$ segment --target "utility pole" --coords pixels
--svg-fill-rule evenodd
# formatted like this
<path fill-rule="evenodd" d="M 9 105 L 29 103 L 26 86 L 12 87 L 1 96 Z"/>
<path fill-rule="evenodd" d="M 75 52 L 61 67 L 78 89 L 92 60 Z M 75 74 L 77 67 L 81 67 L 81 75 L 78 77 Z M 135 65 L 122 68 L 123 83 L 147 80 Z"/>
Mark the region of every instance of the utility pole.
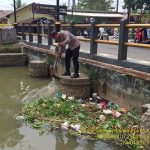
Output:
<path fill-rule="evenodd" d="M 57 20 L 55 24 L 56 30 L 58 33 L 60 31 L 60 27 L 59 16 L 60 7 L 59 4 L 59 0 L 57 0 L 56 9 L 56 13 L 57 15 L 56 20 Z"/>
<path fill-rule="evenodd" d="M 13 0 L 14 4 L 14 23 L 18 22 L 17 21 L 16 16 L 16 4 L 15 0 Z"/>
<path fill-rule="evenodd" d="M 116 7 L 116 12 L 118 13 L 119 4 L 119 0 L 117 0 Z"/>
<path fill-rule="evenodd" d="M 75 0 L 72 0 L 72 4 L 74 8 L 76 4 Z"/>
<path fill-rule="evenodd" d="M 74 21 L 73 17 L 73 13 L 76 5 L 76 1 L 74 0 L 72 0 L 72 21 Z"/>
<path fill-rule="evenodd" d="M 68 0 L 68 9 L 70 9 L 70 0 Z"/>
<path fill-rule="evenodd" d="M 59 21 L 59 0 L 57 0 L 57 4 L 56 8 L 57 14 L 57 21 Z"/>

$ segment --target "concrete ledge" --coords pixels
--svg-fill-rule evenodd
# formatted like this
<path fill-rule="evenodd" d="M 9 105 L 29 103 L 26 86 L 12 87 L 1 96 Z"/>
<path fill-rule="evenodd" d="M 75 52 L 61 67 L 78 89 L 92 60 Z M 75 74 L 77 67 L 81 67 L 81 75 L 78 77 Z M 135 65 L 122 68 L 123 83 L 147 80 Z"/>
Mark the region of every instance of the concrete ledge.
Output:
<path fill-rule="evenodd" d="M 33 60 L 29 62 L 28 69 L 28 74 L 29 76 L 38 77 L 48 77 L 49 75 L 49 68 L 45 61 L 37 60 Z"/>
<path fill-rule="evenodd" d="M 80 78 L 75 78 L 73 79 L 69 76 L 60 76 L 60 80 L 61 86 L 60 84 L 61 90 L 62 92 L 66 94 L 68 95 L 66 96 L 75 96 L 77 98 L 89 98 L 90 96 L 90 79 L 87 77 L 83 75 L 80 75 Z"/>
<path fill-rule="evenodd" d="M 75 85 L 87 85 L 85 84 L 89 85 L 90 83 L 90 79 L 86 76 L 82 74 L 81 74 L 79 78 L 73 78 L 73 79 L 69 76 L 59 76 L 60 78 L 60 82 L 64 84 Z"/>
<path fill-rule="evenodd" d="M 7 53 L 3 54 L 0 54 L 0 66 L 25 66 L 27 63 L 28 59 L 27 54 L 17 53 Z"/>

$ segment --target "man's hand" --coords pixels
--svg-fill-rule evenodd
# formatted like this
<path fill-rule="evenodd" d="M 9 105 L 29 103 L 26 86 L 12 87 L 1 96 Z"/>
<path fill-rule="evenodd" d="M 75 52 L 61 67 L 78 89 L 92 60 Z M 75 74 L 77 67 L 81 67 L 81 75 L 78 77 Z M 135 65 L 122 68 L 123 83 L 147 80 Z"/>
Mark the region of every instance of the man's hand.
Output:
<path fill-rule="evenodd" d="M 62 54 L 61 50 L 60 53 L 59 51 L 57 57 L 59 57 L 60 58 Z"/>
<path fill-rule="evenodd" d="M 55 53 L 56 57 L 60 58 L 62 54 L 61 47 L 56 47 Z"/>
<path fill-rule="evenodd" d="M 62 47 L 64 46 L 60 43 L 58 43 L 59 48 L 60 47 Z"/>

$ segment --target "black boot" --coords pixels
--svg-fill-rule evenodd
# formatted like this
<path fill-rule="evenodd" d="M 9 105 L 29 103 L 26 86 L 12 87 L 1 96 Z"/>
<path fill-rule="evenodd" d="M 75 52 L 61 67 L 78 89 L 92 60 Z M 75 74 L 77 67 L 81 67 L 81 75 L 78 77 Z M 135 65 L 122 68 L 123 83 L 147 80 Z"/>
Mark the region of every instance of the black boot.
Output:
<path fill-rule="evenodd" d="M 79 75 L 78 70 L 80 69 L 75 69 L 75 72 L 72 76 L 71 74 L 71 78 L 79 78 Z"/>
<path fill-rule="evenodd" d="M 79 78 L 79 74 L 75 74 L 75 72 L 72 76 L 71 74 L 71 78 Z"/>
<path fill-rule="evenodd" d="M 70 76 L 72 74 L 69 72 L 65 72 L 61 75 L 64 76 Z"/>

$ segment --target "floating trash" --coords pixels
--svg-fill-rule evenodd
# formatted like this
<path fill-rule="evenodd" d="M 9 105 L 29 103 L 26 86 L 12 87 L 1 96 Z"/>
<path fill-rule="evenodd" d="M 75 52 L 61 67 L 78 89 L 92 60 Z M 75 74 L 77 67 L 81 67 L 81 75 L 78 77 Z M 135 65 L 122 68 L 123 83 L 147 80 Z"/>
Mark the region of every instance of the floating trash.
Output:
<path fill-rule="evenodd" d="M 140 127 L 137 125 L 135 125 L 131 127 L 132 132 L 134 130 L 136 130 Z"/>
<path fill-rule="evenodd" d="M 102 109 L 106 109 L 106 101 L 104 100 L 100 103 L 102 103 Z"/>
<path fill-rule="evenodd" d="M 79 103 L 83 103 L 84 102 L 83 99 L 79 99 L 77 100 Z"/>
<path fill-rule="evenodd" d="M 70 96 L 69 98 L 68 96 L 68 100 L 74 100 L 74 96 Z"/>
<path fill-rule="evenodd" d="M 66 120 L 62 125 L 61 123 L 61 128 L 67 130 L 68 130 L 69 124 Z"/>
<path fill-rule="evenodd" d="M 97 98 L 97 93 L 92 93 L 92 98 Z"/>
<path fill-rule="evenodd" d="M 70 128 L 78 132 L 79 130 L 80 132 L 81 125 L 80 124 L 72 125 L 71 123 Z"/>
<path fill-rule="evenodd" d="M 121 115 L 121 113 L 116 111 L 114 111 L 113 114 L 114 118 L 119 118 Z"/>
<path fill-rule="evenodd" d="M 92 101 L 92 98 L 89 98 L 89 101 Z"/>
<path fill-rule="evenodd" d="M 74 127 L 75 131 L 79 131 L 81 127 L 80 124 L 76 124 Z"/>
<path fill-rule="evenodd" d="M 106 118 L 104 115 L 100 115 L 99 120 L 103 122 L 107 119 Z"/>
<path fill-rule="evenodd" d="M 128 111 L 124 108 L 120 108 L 120 110 L 119 111 L 123 113 L 126 113 Z"/>
<path fill-rule="evenodd" d="M 85 104 L 81 104 L 82 108 L 83 107 L 87 106 Z"/>
<path fill-rule="evenodd" d="M 103 113 L 107 115 L 114 113 L 111 111 L 113 110 L 108 109 L 105 109 L 104 111 L 103 109 Z"/>
<path fill-rule="evenodd" d="M 102 104 L 100 102 L 98 105 L 97 103 L 97 108 L 101 110 L 102 110 Z"/>
<path fill-rule="evenodd" d="M 64 99 L 66 99 L 67 95 L 66 94 L 62 94 L 61 98 L 62 97 Z"/>
<path fill-rule="evenodd" d="M 24 121 L 25 119 L 25 117 L 23 116 L 16 116 L 15 119 L 19 121 Z"/>
<path fill-rule="evenodd" d="M 57 98 L 61 98 L 62 96 L 62 92 L 60 91 L 56 91 L 55 96 Z"/>
<path fill-rule="evenodd" d="M 114 103 L 109 101 L 107 104 L 108 109 L 109 108 L 112 108 L 114 104 Z"/>

